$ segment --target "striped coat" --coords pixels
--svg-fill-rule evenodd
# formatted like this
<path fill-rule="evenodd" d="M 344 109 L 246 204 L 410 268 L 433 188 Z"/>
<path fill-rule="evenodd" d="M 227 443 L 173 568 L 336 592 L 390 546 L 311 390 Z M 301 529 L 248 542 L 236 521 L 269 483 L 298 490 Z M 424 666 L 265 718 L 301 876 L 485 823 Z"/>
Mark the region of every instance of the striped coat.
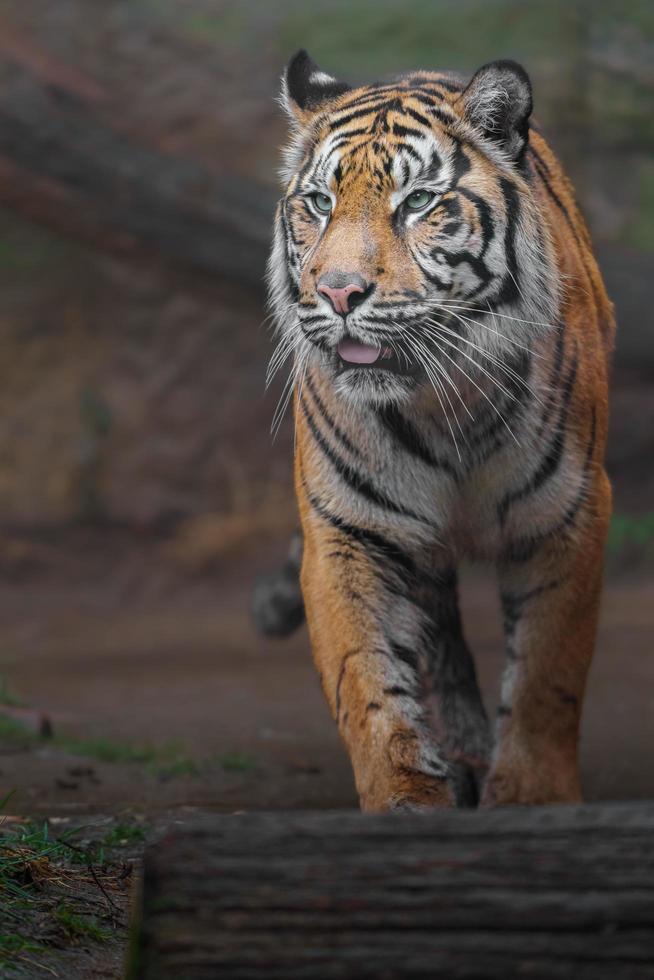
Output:
<path fill-rule="evenodd" d="M 320 71 L 303 51 L 285 69 L 282 99 L 291 120 L 291 141 L 285 153 L 285 192 L 277 210 L 268 278 L 279 340 L 270 374 L 290 357 L 293 365 L 277 417 L 292 398 L 296 422 L 295 473 L 303 537 L 278 584 L 259 597 L 260 610 L 298 616 L 298 568 L 313 652 L 327 699 L 350 754 L 361 805 L 367 809 L 482 803 L 574 801 L 580 798 L 577 745 L 584 684 L 593 649 L 611 493 L 603 465 L 607 425 L 607 374 L 614 327 L 612 312 L 570 184 L 531 119 L 531 87 L 525 72 L 513 62 L 495 62 L 479 70 L 467 85 L 450 75 L 417 71 L 387 83 L 352 89 Z M 457 566 L 462 558 L 491 561 L 497 570 L 505 623 L 507 660 L 495 732 L 491 735 L 457 608 Z"/>

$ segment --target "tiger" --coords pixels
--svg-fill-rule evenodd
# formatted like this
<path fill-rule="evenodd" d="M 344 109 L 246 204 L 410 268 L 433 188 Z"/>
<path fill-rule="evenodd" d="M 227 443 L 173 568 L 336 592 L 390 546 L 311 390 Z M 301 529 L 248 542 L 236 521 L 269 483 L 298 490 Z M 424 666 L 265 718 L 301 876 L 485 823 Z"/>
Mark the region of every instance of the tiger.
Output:
<path fill-rule="evenodd" d="M 295 422 L 294 480 L 301 528 L 277 585 L 258 593 L 258 617 L 267 631 L 280 634 L 306 617 L 313 656 L 324 693 L 349 755 L 362 810 L 371 811 L 457 806 L 572 803 L 582 800 L 578 750 L 584 688 L 595 642 L 612 489 L 603 464 L 608 422 L 608 377 L 616 322 L 570 182 L 532 117 L 532 86 L 525 68 L 507 59 L 485 64 L 469 80 L 449 72 L 411 71 L 374 84 L 352 86 L 323 71 L 301 49 L 284 70 L 280 99 L 290 122 L 268 271 L 270 304 L 278 340 L 271 371 L 291 360 L 284 401 L 292 400 Z M 492 733 L 458 609 L 457 574 L 461 560 L 491 563 L 498 580 L 507 656 Z"/>

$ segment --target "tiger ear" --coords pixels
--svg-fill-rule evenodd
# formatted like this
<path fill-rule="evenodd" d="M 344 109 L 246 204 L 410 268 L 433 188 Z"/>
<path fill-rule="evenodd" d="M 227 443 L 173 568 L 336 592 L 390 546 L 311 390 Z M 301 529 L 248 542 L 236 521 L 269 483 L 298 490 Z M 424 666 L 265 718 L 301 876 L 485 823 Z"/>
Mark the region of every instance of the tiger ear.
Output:
<path fill-rule="evenodd" d="M 478 70 L 460 97 L 464 110 L 465 118 L 486 137 L 498 143 L 512 159 L 518 161 L 524 153 L 528 140 L 528 123 L 532 110 L 532 90 L 530 80 L 523 67 L 510 59 L 489 63 Z"/>
<path fill-rule="evenodd" d="M 314 113 L 321 109 L 323 105 L 352 88 L 348 84 L 340 82 L 322 71 L 312 60 L 305 50 L 299 50 L 292 58 L 287 65 L 282 78 L 281 102 L 293 122 L 301 126 L 305 125 Z"/>

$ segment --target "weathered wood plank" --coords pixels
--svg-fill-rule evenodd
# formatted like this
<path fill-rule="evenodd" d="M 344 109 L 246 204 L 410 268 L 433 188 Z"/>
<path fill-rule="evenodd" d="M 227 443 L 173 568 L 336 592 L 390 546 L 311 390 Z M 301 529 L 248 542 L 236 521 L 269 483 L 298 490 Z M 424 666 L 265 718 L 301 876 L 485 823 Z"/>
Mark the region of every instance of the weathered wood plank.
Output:
<path fill-rule="evenodd" d="M 388 980 L 395 978 L 507 978 L 522 975 L 539 978 L 654 978 L 654 804 L 611 805 L 366 816 L 355 813 L 268 813 L 203 819 L 171 836 L 148 852 L 145 863 L 142 924 L 137 937 L 140 959 L 133 975 L 143 980 L 241 978 Z"/>

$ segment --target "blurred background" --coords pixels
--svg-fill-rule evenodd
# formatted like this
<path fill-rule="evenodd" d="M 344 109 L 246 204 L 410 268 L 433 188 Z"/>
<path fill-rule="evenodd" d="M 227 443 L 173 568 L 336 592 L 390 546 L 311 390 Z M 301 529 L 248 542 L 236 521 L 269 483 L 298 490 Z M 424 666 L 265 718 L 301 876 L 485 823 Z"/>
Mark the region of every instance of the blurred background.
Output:
<path fill-rule="evenodd" d="M 615 489 L 615 515 L 608 548 L 608 578 L 597 660 L 591 678 L 583 744 L 585 789 L 594 798 L 654 796 L 654 342 L 650 301 L 654 251 L 654 7 L 651 2 L 464 0 L 277 0 L 273 3 L 212 0 L 4 0 L 0 5 L 0 350 L 0 792 L 17 789 L 11 806 L 24 811 L 70 812 L 125 806 L 337 806 L 354 804 L 349 767 L 322 699 L 304 631 L 289 641 L 264 642 L 250 626 L 248 607 L 251 583 L 282 560 L 295 517 L 291 480 L 292 431 L 288 418 L 273 445 L 268 430 L 280 388 L 263 395 L 265 366 L 272 351 L 262 283 L 285 123 L 275 101 L 282 67 L 297 47 L 306 47 L 321 67 L 350 81 L 370 81 L 407 68 L 444 68 L 469 73 L 488 60 L 511 56 L 524 64 L 533 79 L 537 117 L 576 186 L 618 316 L 609 465 Z M 464 606 L 489 706 L 494 703 L 503 656 L 493 581 L 473 570 L 466 575 Z"/>

